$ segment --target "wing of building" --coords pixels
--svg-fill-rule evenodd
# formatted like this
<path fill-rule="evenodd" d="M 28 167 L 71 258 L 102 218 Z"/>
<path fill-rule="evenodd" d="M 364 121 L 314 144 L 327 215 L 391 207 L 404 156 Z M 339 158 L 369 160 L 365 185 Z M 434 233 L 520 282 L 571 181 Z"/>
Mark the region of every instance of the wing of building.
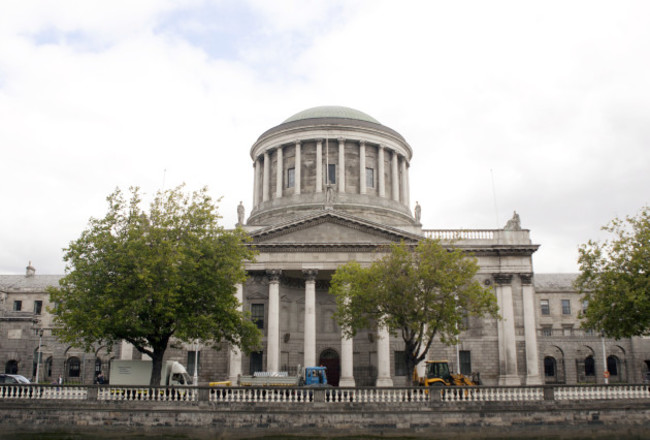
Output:
<path fill-rule="evenodd" d="M 292 371 L 298 366 L 326 365 L 330 384 L 346 386 L 399 386 L 411 384 L 405 370 L 403 341 L 377 329 L 368 329 L 351 339 L 345 339 L 332 317 L 337 305 L 328 291 L 330 278 L 339 266 L 353 260 L 364 264 L 375 260 L 379 247 L 398 242 L 416 243 L 425 238 L 434 238 L 472 252 L 480 262 L 479 281 L 494 288 L 503 320 L 472 318 L 457 347 L 435 343 L 428 356 L 432 359 L 448 359 L 465 374 L 479 373 L 483 385 L 602 382 L 606 364 L 612 381 L 639 382 L 650 366 L 650 345 L 646 339 L 606 340 L 580 328 L 579 316 L 582 306 L 580 295 L 572 288 L 574 274 L 534 274 L 533 255 L 538 248 L 516 214 L 502 229 L 463 230 L 459 229 L 433 230 L 424 228 L 420 221 L 420 206 L 410 201 L 409 172 L 414 152 L 403 136 L 363 112 L 343 107 L 316 107 L 298 113 L 263 133 L 250 149 L 254 172 L 253 206 L 246 220 L 243 205 L 238 208 L 239 223 L 252 237 L 259 254 L 255 262 L 247 265 L 249 280 L 237 288 L 242 304 L 263 332 L 264 349 L 246 356 L 233 349 L 217 351 L 203 346 L 198 357 L 191 346 L 169 350 L 169 357 L 189 364 L 189 372 L 197 358 L 200 382 L 220 380 L 258 371 Z M 108 371 L 107 364 L 114 357 L 129 357 L 134 355 L 124 346 L 111 355 L 100 349 L 88 355 L 60 345 L 51 337 L 51 321 L 44 305 L 48 303 L 45 286 L 57 283 L 59 277 L 35 275 L 30 264 L 25 275 L 0 276 L 0 363 L 8 371 L 34 377 L 40 339 L 43 367 L 38 379 L 48 381 L 59 375 L 88 382 L 100 370 Z"/>

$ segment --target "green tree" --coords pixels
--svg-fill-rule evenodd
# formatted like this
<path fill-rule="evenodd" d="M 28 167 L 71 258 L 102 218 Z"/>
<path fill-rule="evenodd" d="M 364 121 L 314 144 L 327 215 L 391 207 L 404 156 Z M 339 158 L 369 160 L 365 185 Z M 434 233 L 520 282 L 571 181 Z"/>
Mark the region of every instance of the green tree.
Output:
<path fill-rule="evenodd" d="M 106 216 L 100 219 L 91 218 L 87 229 L 65 249 L 66 275 L 60 280 L 60 287 L 48 290 L 55 305 L 52 311 L 56 324 L 55 334 L 61 340 L 90 350 L 94 344 L 107 344 L 110 348 L 115 341 L 124 340 L 154 360 L 150 385 L 159 385 L 163 358 L 172 338 L 185 342 L 199 341 L 215 345 L 225 340 L 248 351 L 259 345 L 260 334 L 255 325 L 241 312 L 237 310 L 236 285 L 245 281 L 244 261 L 255 256 L 246 244 L 248 236 L 240 229 L 226 231 L 218 225 L 218 210 L 204 188 L 190 195 L 183 193 L 183 186 L 157 193 L 147 213 L 140 208 L 141 200 L 138 188 L 131 188 L 128 202 L 119 189 L 107 197 L 109 207 Z"/>
<path fill-rule="evenodd" d="M 366 268 L 354 261 L 340 267 L 333 276 L 330 290 L 336 297 L 338 308 L 335 316 L 347 337 L 354 336 L 358 330 L 371 328 L 375 325 L 387 327 L 393 335 L 400 334 L 404 341 L 407 371 L 412 377 L 415 366 L 425 358 L 434 338 L 438 336 L 443 343 L 455 344 L 459 334 L 464 328 L 464 318 L 469 315 L 498 317 L 498 309 L 495 295 L 491 289 L 486 289 L 474 278 L 479 268 L 475 258 L 468 256 L 459 249 L 446 249 L 438 241 L 426 239 L 411 247 L 404 243 L 391 245 L 388 253 Z"/>
<path fill-rule="evenodd" d="M 620 338 L 650 334 L 650 208 L 645 206 L 636 217 L 616 218 L 601 229 L 612 235 L 612 238 L 599 242 L 591 240 L 580 246 L 578 260 L 580 272 L 574 286 L 579 290 L 587 304 L 583 317 L 583 327 L 599 330 L 609 337 Z"/>

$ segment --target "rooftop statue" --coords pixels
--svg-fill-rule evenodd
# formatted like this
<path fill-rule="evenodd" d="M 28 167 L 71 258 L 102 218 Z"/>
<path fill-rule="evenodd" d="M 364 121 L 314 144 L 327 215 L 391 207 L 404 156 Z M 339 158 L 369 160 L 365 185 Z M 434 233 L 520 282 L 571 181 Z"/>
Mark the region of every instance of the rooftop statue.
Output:
<path fill-rule="evenodd" d="M 516 211 L 513 212 L 513 217 L 507 222 L 504 228 L 504 230 L 510 230 L 517 231 L 521 230 L 520 218 Z"/>

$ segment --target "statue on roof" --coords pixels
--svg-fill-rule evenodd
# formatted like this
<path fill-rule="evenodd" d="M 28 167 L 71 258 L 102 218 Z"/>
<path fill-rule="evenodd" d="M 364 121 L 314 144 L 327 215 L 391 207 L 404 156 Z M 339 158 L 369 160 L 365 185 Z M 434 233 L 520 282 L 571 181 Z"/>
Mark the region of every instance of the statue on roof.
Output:
<path fill-rule="evenodd" d="M 504 228 L 504 230 L 508 230 L 517 231 L 521 230 L 520 218 L 516 211 L 514 211 L 513 216 L 506 224 Z"/>
<path fill-rule="evenodd" d="M 240 203 L 237 208 L 238 223 L 236 224 L 241 225 L 245 224 L 244 223 L 245 213 L 245 209 L 241 200 Z"/>
<path fill-rule="evenodd" d="M 418 224 L 422 223 L 421 222 L 421 207 L 417 201 L 414 209 L 415 219 Z"/>

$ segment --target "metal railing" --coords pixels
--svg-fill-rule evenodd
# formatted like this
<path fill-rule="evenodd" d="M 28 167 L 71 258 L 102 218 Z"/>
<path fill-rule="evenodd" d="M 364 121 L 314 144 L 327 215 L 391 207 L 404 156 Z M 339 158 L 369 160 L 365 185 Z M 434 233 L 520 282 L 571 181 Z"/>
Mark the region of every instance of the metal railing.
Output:
<path fill-rule="evenodd" d="M 38 400 L 141 401 L 189 402 L 206 401 L 220 403 L 247 402 L 272 404 L 324 402 L 333 404 L 346 403 L 399 404 L 405 403 L 448 402 L 466 403 L 471 402 L 519 402 L 553 400 L 557 401 L 650 399 L 650 386 L 641 384 L 591 385 L 567 385 L 513 386 L 435 387 L 405 387 L 383 388 L 369 387 L 347 388 L 274 387 L 270 388 L 236 387 L 151 387 L 95 385 L 85 386 L 48 385 L 32 384 L 27 385 L 1 384 L 0 389 L 0 400 Z"/>

